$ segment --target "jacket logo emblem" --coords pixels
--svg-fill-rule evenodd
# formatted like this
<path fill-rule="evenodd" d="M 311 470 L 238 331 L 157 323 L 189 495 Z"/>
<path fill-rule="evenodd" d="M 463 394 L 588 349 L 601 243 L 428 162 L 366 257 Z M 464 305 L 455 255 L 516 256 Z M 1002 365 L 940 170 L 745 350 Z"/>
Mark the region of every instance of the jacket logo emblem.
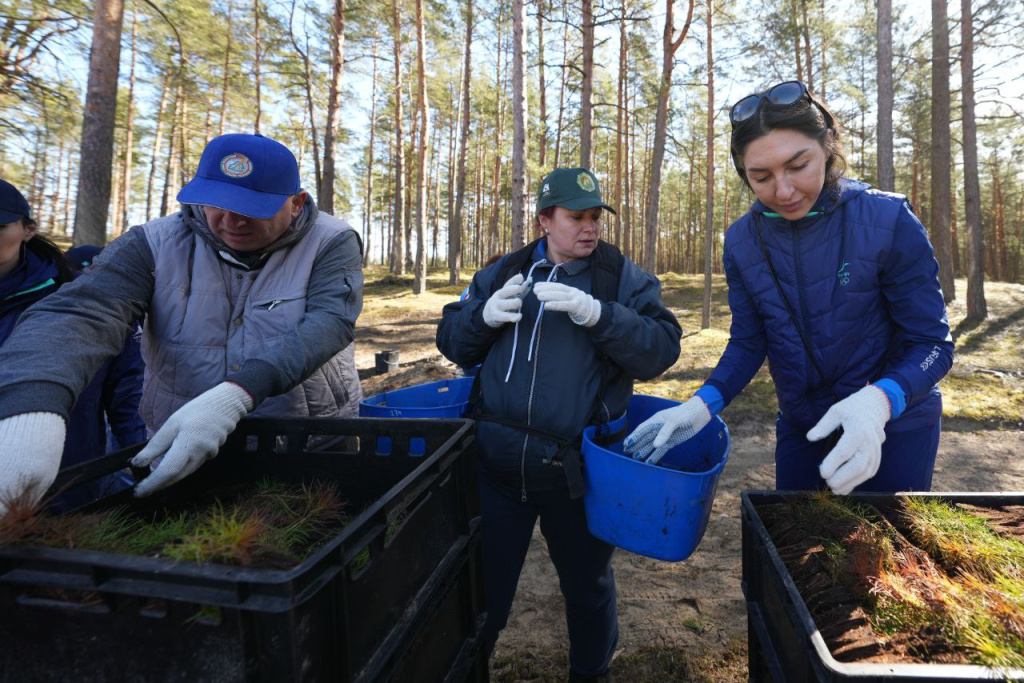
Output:
<path fill-rule="evenodd" d="M 587 192 L 591 192 L 595 191 L 596 187 L 594 180 L 588 173 L 580 173 L 577 178 L 577 182 L 580 188 Z"/>
<path fill-rule="evenodd" d="M 220 163 L 220 168 L 223 174 L 229 177 L 238 179 L 247 177 L 253 172 L 253 163 L 248 157 L 240 153 L 233 153 L 223 158 Z"/>
<path fill-rule="evenodd" d="M 850 273 L 847 268 L 850 264 L 844 261 L 843 265 L 840 268 L 837 273 L 838 280 L 840 285 L 844 287 L 849 283 L 850 279 Z"/>

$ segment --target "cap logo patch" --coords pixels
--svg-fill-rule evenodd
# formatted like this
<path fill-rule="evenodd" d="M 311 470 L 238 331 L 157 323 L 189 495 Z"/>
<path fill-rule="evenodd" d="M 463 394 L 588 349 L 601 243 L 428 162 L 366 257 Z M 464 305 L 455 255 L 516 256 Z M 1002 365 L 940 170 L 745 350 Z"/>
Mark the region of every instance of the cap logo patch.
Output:
<path fill-rule="evenodd" d="M 581 189 L 587 192 L 591 192 L 595 191 L 596 187 L 594 180 L 588 173 L 580 173 L 577 178 L 577 183 Z"/>
<path fill-rule="evenodd" d="M 220 164 L 220 168 L 223 174 L 229 177 L 238 179 L 247 177 L 253 172 L 253 163 L 248 157 L 240 153 L 234 153 L 222 158 Z"/>
<path fill-rule="evenodd" d="M 550 190 L 550 188 L 549 183 L 544 183 L 542 191 L 542 193 L 547 194 Z"/>

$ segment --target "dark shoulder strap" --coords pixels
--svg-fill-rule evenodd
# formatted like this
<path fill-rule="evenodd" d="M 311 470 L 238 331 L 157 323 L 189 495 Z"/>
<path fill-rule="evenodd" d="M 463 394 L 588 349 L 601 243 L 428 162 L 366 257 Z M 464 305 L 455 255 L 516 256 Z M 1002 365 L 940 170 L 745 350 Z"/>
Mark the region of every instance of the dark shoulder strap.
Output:
<path fill-rule="evenodd" d="M 493 281 L 491 287 L 491 294 L 493 294 L 504 285 L 505 282 L 516 274 L 521 272 L 528 262 L 540 239 L 539 239 L 508 255 L 504 260 L 502 267 L 497 276 Z"/>
<path fill-rule="evenodd" d="M 591 260 L 592 276 L 592 295 L 600 301 L 613 301 L 617 299 L 620 280 L 625 258 L 621 251 L 615 246 L 604 241 L 600 240 Z"/>

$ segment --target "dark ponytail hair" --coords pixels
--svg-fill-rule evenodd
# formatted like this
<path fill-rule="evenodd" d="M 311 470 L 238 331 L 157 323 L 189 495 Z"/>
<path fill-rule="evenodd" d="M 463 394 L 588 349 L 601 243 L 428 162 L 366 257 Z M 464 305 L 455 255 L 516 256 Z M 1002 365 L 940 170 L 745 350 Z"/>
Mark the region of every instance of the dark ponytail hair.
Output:
<path fill-rule="evenodd" d="M 841 140 L 841 127 L 834 115 L 825 104 L 808 91 L 807 95 L 790 105 L 775 105 L 763 100 L 752 117 L 733 125 L 731 139 L 731 152 L 735 170 L 749 188 L 749 182 L 742 164 L 743 155 L 751 142 L 777 129 L 793 130 L 819 142 L 827 153 L 825 187 L 834 193 L 847 167 Z"/>
<path fill-rule="evenodd" d="M 76 273 L 72 265 L 63 252 L 54 242 L 37 232 L 26 244 L 26 248 L 42 258 L 53 262 L 58 269 L 57 284 L 61 285 L 72 280 L 76 277 Z M 36 225 L 32 219 L 25 218 L 21 220 L 27 225 Z"/>

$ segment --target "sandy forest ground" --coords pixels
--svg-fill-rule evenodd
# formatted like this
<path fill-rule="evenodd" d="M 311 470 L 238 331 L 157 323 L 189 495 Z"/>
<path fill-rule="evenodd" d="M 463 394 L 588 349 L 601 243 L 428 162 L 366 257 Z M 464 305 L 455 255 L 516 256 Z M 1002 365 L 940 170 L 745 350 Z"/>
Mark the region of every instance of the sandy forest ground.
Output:
<path fill-rule="evenodd" d="M 774 488 L 774 390 L 764 368 L 749 387 L 722 415 L 731 430 L 731 450 L 703 541 L 691 558 L 673 564 L 618 551 L 615 557 L 621 640 L 611 669 L 620 681 L 746 681 L 746 610 L 741 589 L 740 491 Z M 995 283 L 986 284 L 989 319 L 978 325 L 964 324 L 966 282 L 956 281 L 958 299 L 948 308 L 958 350 L 953 369 L 942 384 L 945 399 L 943 432 L 933 483 L 933 491 L 1024 491 L 1024 286 Z M 432 275 L 427 295 L 410 295 L 411 278 L 393 278 L 372 269 L 367 275 L 364 311 L 358 326 L 356 355 L 365 395 L 456 375 L 455 367 L 440 357 L 433 340 L 442 305 L 458 296 L 461 287 L 447 286 L 447 273 Z M 565 680 L 567 668 L 567 635 L 557 578 L 540 532 L 536 530 L 508 627 L 501 636 L 492 663 L 492 681 L 532 682 Z M 702 276 L 663 276 L 664 298 L 684 327 L 683 351 L 676 365 L 655 381 L 637 384 L 637 392 L 683 400 L 689 397 L 712 368 L 727 341 L 729 317 L 723 280 L 714 280 L 711 329 L 700 331 Z M 398 348 L 402 362 L 398 372 L 374 375 L 374 352 Z"/>

